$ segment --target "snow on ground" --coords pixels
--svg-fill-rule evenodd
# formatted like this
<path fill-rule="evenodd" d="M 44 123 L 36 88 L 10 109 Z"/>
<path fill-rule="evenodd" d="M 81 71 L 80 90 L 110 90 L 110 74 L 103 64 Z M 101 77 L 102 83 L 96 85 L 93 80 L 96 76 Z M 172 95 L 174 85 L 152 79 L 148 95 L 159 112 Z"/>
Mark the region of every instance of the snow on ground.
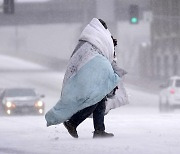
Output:
<path fill-rule="evenodd" d="M 79 138 L 77 139 L 72 138 L 62 124 L 56 126 L 46 127 L 44 116 L 0 116 L 0 154 L 77 154 L 81 153 L 90 154 L 94 153 L 101 154 L 180 154 L 180 115 L 179 110 L 168 114 L 160 114 L 158 110 L 158 94 L 152 94 L 141 91 L 134 88 L 132 89 L 126 86 L 129 96 L 130 104 L 117 109 L 113 110 L 107 115 L 105 117 L 106 131 L 115 133 L 115 137 L 106 139 L 92 139 L 93 126 L 92 119 L 88 118 L 78 127 Z M 55 104 L 59 98 L 61 85 L 62 85 L 63 73 L 51 71 L 31 63 L 6 57 L 6 60 L 2 63 L 3 56 L 0 56 L 1 65 L 0 66 L 0 74 L 1 72 L 0 84 L 2 87 L 27 86 L 35 87 L 40 92 L 44 93 L 46 96 L 45 100 L 47 110 Z M 23 65 L 23 70 L 27 68 L 31 68 L 31 70 L 23 72 L 16 69 Z M 12 71 L 12 67 L 10 65 L 12 60 L 15 60 L 13 69 L 17 71 Z M 6 67 L 5 63 L 9 65 L 9 70 L 1 71 Z"/>
<path fill-rule="evenodd" d="M 43 116 L 35 117 L 37 116 L 9 117 L 0 117 L 1 124 L 0 131 L 1 132 L 0 137 L 1 138 L 0 145 L 0 153 L 3 154 L 9 153 L 16 154 L 59 154 L 59 153 L 66 154 L 77 154 L 81 153 L 92 154 L 96 153 L 103 154 L 172 154 L 179 154 L 180 150 L 180 140 L 179 136 L 180 132 L 180 122 L 179 124 L 180 114 L 137 114 L 129 113 L 128 108 L 126 108 L 128 114 L 121 114 L 121 109 L 117 109 L 116 112 L 111 113 L 106 116 L 106 131 L 115 133 L 115 137 L 106 139 L 93 139 L 92 136 L 93 127 L 92 124 L 92 119 L 88 119 L 78 127 L 79 138 L 77 139 L 72 138 L 67 132 L 63 125 L 54 126 L 47 128 L 45 125 L 45 121 Z"/>

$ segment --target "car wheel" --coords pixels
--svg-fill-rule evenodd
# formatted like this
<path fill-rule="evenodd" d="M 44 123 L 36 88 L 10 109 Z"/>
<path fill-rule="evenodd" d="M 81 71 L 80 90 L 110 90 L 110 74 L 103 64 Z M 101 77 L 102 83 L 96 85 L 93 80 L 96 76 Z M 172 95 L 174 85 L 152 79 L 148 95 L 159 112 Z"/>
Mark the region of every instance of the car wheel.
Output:
<path fill-rule="evenodd" d="M 163 103 L 160 98 L 159 103 L 159 111 L 162 113 L 166 113 L 170 111 L 170 107 L 168 99 L 165 99 L 167 100 Z"/>

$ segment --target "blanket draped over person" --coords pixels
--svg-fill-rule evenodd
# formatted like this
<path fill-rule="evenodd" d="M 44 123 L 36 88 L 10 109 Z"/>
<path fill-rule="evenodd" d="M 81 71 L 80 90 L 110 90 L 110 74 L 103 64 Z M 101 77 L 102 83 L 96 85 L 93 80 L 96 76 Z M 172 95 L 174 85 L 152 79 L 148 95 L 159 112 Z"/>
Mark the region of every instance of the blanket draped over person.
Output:
<path fill-rule="evenodd" d="M 114 49 L 113 42 L 111 38 L 111 34 L 108 29 L 104 28 L 97 18 L 93 18 L 92 20 L 85 28 L 82 32 L 79 40 L 81 45 L 77 45 L 76 50 L 71 57 L 67 67 L 67 69 L 64 77 L 62 89 L 60 98 L 56 105 L 46 113 L 45 118 L 47 122 L 47 126 L 59 124 L 69 119 L 72 115 L 81 110 L 89 106 L 91 106 L 102 100 L 102 99 L 116 87 L 121 79 L 121 77 L 117 75 L 113 69 L 111 64 L 113 60 Z"/>

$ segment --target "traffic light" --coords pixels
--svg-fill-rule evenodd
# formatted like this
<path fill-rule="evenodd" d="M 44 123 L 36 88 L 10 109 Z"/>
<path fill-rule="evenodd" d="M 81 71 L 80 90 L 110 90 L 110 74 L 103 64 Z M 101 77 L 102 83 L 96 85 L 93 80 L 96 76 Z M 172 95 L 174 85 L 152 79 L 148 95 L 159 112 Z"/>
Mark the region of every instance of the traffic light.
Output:
<path fill-rule="evenodd" d="M 7 14 L 13 14 L 15 10 L 14 1 L 15 0 L 4 0 L 3 9 L 4 13 Z"/>
<path fill-rule="evenodd" d="M 134 4 L 131 4 L 129 7 L 129 13 L 130 19 L 129 19 L 131 24 L 138 24 L 139 20 L 139 6 Z"/>

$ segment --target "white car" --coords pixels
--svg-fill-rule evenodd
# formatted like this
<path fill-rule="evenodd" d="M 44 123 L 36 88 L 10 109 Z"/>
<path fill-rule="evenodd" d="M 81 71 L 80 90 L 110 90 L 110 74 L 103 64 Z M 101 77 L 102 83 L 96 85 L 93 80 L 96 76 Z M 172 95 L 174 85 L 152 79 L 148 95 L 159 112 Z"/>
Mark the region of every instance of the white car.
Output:
<path fill-rule="evenodd" d="M 180 108 L 180 76 L 173 76 L 175 77 L 171 77 L 167 82 L 167 83 L 161 85 L 160 87 L 162 88 L 159 95 L 159 108 L 160 112 L 164 112 L 173 111 L 175 109 Z"/>

